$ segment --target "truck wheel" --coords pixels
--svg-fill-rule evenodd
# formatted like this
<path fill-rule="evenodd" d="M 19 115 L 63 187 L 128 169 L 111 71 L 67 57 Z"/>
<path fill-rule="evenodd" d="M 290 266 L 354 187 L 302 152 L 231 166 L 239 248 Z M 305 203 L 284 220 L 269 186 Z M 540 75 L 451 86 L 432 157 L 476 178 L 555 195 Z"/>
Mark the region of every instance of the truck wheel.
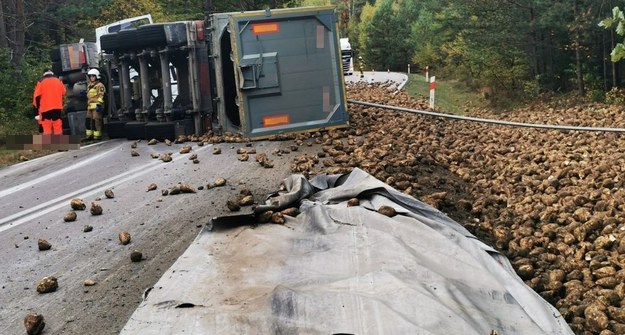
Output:
<path fill-rule="evenodd" d="M 54 62 L 61 61 L 61 53 L 59 48 L 54 48 L 56 49 L 51 49 L 49 54 L 50 58 L 51 61 Z"/>
<path fill-rule="evenodd" d="M 62 123 L 62 131 L 63 135 L 71 135 L 71 130 L 69 125 L 69 121 L 67 116 L 63 116 L 61 117 Z"/>
<path fill-rule="evenodd" d="M 107 34 L 100 37 L 100 41 L 101 49 L 104 51 L 109 52 L 113 52 L 117 51 L 119 47 L 118 44 L 118 37 L 117 33 L 109 33 L 111 34 Z"/>
<path fill-rule="evenodd" d="M 165 24 L 147 24 L 137 28 L 137 41 L 139 41 L 141 45 L 139 46 L 163 46 L 167 44 L 166 37 L 165 28 Z"/>
<path fill-rule="evenodd" d="M 148 122 L 145 127 L 146 139 L 151 139 L 153 138 L 162 141 L 166 139 L 173 140 L 176 138 L 175 133 L 175 122 Z"/>
<path fill-rule="evenodd" d="M 51 69 L 54 74 L 59 75 L 63 72 L 62 64 L 60 60 L 56 61 L 53 61 L 52 63 L 52 67 Z"/>
<path fill-rule="evenodd" d="M 79 111 L 86 111 L 87 109 L 87 100 L 84 98 L 73 97 L 75 98 L 70 99 L 66 105 L 68 109 L 68 110 Z"/>
<path fill-rule="evenodd" d="M 86 97 L 83 97 L 81 94 L 82 91 L 86 91 L 87 87 L 87 84 L 85 80 L 82 80 L 71 84 L 70 89 L 72 92 L 72 96 L 76 97 L 80 97 L 86 99 Z M 69 91 L 67 94 L 69 95 Z"/>
<path fill-rule="evenodd" d="M 61 75 L 63 82 L 73 87 L 74 84 L 81 81 L 85 81 L 86 79 L 85 74 L 80 70 L 75 70 L 70 72 L 66 72 Z"/>
<path fill-rule="evenodd" d="M 118 34 L 117 39 L 119 50 L 129 50 L 138 49 L 138 37 L 136 28 L 129 29 L 123 30 L 117 33 Z"/>
<path fill-rule="evenodd" d="M 131 121 L 132 122 L 127 122 L 124 126 L 124 131 L 125 135 L 128 140 L 133 140 L 146 139 L 145 129 L 146 123 L 146 122 Z"/>
<path fill-rule="evenodd" d="M 71 87 L 74 86 L 66 83 L 65 82 L 64 86 L 66 90 L 66 96 L 64 96 L 68 99 L 72 99 L 70 98 L 74 97 L 74 93 Z"/>
<path fill-rule="evenodd" d="M 122 138 L 126 137 L 125 132 L 125 126 L 127 122 L 123 121 L 115 120 L 107 122 L 107 128 L 106 130 L 109 138 L 111 139 L 118 138 Z"/>

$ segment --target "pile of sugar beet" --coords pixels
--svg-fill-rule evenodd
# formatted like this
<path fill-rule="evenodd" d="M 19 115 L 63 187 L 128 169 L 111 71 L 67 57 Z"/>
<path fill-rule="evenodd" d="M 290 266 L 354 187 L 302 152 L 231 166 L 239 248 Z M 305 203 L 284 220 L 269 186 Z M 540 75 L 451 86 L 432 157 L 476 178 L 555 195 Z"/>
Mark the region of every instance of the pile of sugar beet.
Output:
<path fill-rule="evenodd" d="M 441 210 L 508 257 L 520 277 L 533 289 L 560 311 L 576 334 L 625 334 L 625 205 L 624 201 L 625 139 L 620 133 L 514 127 L 448 119 L 349 104 L 350 128 L 298 136 L 295 140 L 301 144 L 312 140 L 322 148 L 317 155 L 300 155 L 294 158 L 291 167 L 292 171 L 312 176 L 321 173 L 343 173 L 359 167 L 390 185 Z M 494 113 L 487 110 L 467 110 L 467 116 L 539 124 L 597 127 L 625 128 L 625 108 L 600 104 L 578 106 L 537 104 L 501 113 Z M 389 94 L 389 85 L 360 83 L 348 85 L 348 99 L 427 111 L 427 101 L 409 97 L 406 93 Z"/>

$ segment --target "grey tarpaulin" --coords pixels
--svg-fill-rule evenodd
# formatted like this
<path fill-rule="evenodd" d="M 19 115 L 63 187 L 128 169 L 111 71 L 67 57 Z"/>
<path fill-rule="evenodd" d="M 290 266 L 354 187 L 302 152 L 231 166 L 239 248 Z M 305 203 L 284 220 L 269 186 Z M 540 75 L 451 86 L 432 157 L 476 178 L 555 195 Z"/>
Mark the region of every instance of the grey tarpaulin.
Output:
<path fill-rule="evenodd" d="M 489 335 L 493 330 L 500 334 L 573 334 L 560 313 L 527 286 L 515 273 L 507 259 L 477 239 L 461 226 L 442 213 L 390 187 L 359 169 L 346 176 L 320 176 L 310 182 L 297 174 L 285 180 L 287 198 L 297 200 L 302 214 L 287 220 L 286 225 L 264 224 L 254 228 L 247 226 L 214 232 L 204 230 L 187 250 L 155 285 L 124 327 L 122 334 L 422 334 L 466 334 Z M 375 212 L 382 205 L 393 206 L 399 214 L 390 218 Z M 268 206 L 285 203 L 279 194 L 267 201 Z M 353 197 L 360 198 L 360 206 L 348 207 L 345 201 Z"/>

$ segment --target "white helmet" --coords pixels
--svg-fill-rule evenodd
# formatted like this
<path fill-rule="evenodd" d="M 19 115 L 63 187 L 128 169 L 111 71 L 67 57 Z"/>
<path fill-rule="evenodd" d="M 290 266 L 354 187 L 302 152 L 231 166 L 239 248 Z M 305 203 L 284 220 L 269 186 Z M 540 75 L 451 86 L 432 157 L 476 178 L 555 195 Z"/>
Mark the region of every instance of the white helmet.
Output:
<path fill-rule="evenodd" d="M 90 69 L 87 73 L 88 76 L 95 75 L 97 79 L 100 79 L 100 72 L 96 69 Z"/>

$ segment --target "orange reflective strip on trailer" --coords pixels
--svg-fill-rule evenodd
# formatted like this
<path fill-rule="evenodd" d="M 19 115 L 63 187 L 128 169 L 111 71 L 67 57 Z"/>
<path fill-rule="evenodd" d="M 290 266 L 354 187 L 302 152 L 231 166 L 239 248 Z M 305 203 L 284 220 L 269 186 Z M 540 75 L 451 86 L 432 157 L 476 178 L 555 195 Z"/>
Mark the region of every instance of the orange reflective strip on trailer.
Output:
<path fill-rule="evenodd" d="M 262 119 L 263 127 L 269 127 L 287 124 L 291 123 L 290 122 L 290 118 L 288 114 L 279 114 L 281 115 L 267 116 L 263 117 Z"/>
<path fill-rule="evenodd" d="M 80 46 L 79 55 L 79 65 L 85 64 L 87 63 L 86 56 L 86 46 L 82 45 Z"/>
<path fill-rule="evenodd" d="M 78 66 L 76 57 L 74 54 L 75 51 L 73 45 L 67 45 L 68 63 L 70 69 L 73 69 L 77 67 Z"/>
<path fill-rule="evenodd" d="M 268 23 L 258 23 L 252 24 L 252 32 L 257 35 L 262 34 L 275 33 L 279 32 L 279 24 L 276 22 L 272 22 Z"/>

